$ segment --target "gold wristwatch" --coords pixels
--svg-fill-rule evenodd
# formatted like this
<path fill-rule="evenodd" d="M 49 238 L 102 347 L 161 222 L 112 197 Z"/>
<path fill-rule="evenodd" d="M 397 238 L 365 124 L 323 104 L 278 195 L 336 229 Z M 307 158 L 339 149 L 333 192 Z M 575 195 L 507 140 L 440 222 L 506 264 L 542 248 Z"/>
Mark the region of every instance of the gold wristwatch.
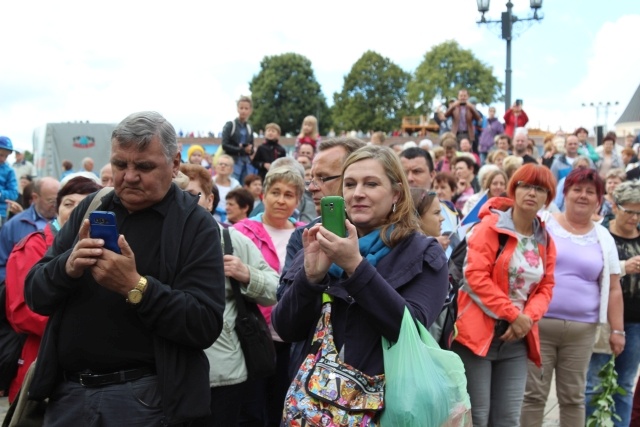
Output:
<path fill-rule="evenodd" d="M 127 297 L 127 302 L 131 304 L 135 305 L 139 304 L 142 300 L 145 291 L 148 284 L 146 277 L 141 276 L 135 288 L 129 291 Z"/>

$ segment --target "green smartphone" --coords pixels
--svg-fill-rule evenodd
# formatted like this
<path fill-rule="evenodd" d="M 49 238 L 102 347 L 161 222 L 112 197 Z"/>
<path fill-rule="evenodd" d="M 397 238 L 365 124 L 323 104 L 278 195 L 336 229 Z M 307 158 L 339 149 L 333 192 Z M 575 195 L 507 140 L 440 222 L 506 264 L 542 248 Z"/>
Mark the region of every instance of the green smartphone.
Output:
<path fill-rule="evenodd" d="M 321 199 L 321 218 L 323 226 L 335 234 L 341 237 L 346 237 L 346 228 L 345 224 L 346 216 L 344 200 L 341 196 L 326 196 Z"/>

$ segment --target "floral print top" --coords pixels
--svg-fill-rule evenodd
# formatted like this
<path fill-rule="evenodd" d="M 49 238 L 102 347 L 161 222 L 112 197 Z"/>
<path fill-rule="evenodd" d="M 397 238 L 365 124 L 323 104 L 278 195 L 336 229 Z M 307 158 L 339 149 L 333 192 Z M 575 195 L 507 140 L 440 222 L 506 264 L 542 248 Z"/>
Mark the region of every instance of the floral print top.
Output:
<path fill-rule="evenodd" d="M 523 310 L 531 289 L 535 287 L 540 281 L 544 274 L 543 262 L 540 256 L 537 243 L 533 235 L 527 236 L 517 233 L 518 243 L 509 265 L 509 297 L 516 306 Z"/>

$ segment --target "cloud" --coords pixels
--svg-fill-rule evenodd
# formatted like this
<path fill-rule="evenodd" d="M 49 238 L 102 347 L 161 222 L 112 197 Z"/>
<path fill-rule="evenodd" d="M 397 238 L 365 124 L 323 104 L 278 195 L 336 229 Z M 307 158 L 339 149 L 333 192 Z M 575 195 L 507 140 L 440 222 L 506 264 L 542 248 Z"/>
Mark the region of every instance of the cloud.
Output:
<path fill-rule="evenodd" d="M 494 67 L 494 73 L 503 81 L 504 42 L 485 27 L 474 24 L 479 17 L 473 1 L 459 0 L 435 3 L 404 0 L 380 4 L 331 0 L 312 6 L 292 0 L 228 2 L 199 2 L 189 0 L 164 4 L 147 0 L 131 1 L 117 0 L 101 5 L 74 0 L 46 1 L 3 2 L 0 12 L 4 18 L 3 33 L 11 35 L 11 41 L 0 46 L 0 105 L 0 134 L 9 135 L 20 148 L 30 148 L 33 129 L 49 122 L 88 120 L 92 122 L 117 122 L 133 111 L 149 109 L 161 112 L 180 130 L 198 132 L 219 131 L 226 121 L 236 117 L 235 102 L 239 95 L 248 93 L 248 83 L 260 70 L 260 61 L 267 55 L 295 52 L 310 58 L 316 75 L 328 100 L 342 87 L 343 78 L 366 49 L 375 50 L 410 72 L 415 69 L 431 46 L 453 38 L 484 62 Z M 527 98 L 527 105 L 542 124 L 573 120 L 563 99 L 571 98 L 574 106 L 581 102 L 615 100 L 626 102 L 637 85 L 638 55 L 629 55 L 620 40 L 634 40 L 640 16 L 627 16 L 602 26 L 596 35 L 591 55 L 585 63 L 575 65 L 589 69 L 583 80 L 557 93 L 558 100 Z M 535 74 L 534 70 L 514 68 L 514 76 L 525 81 Z M 553 67 L 553 55 L 541 56 L 540 60 Z"/>

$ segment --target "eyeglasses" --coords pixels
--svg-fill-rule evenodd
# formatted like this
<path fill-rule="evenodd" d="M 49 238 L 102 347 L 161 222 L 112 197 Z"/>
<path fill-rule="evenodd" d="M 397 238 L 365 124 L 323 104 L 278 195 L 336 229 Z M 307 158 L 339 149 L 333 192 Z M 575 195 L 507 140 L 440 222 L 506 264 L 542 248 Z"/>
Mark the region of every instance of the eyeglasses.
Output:
<path fill-rule="evenodd" d="M 636 211 L 627 209 L 620 205 L 621 204 L 616 204 L 617 207 L 626 214 L 631 216 L 636 215 L 640 217 L 640 211 Z"/>
<path fill-rule="evenodd" d="M 232 164 L 218 162 L 217 165 L 226 167 L 230 167 L 231 165 Z"/>
<path fill-rule="evenodd" d="M 528 192 L 532 190 L 535 190 L 536 194 L 540 195 L 544 195 L 548 194 L 549 190 L 543 187 L 531 184 L 529 184 L 523 181 L 518 181 L 517 183 L 517 187 L 521 188 Z"/>
<path fill-rule="evenodd" d="M 309 188 L 312 183 L 314 186 L 319 188 L 322 185 L 329 181 L 334 180 L 341 177 L 341 175 L 335 175 L 337 176 L 321 177 L 314 178 L 309 181 L 305 181 L 305 187 Z M 321 182 L 320 183 L 316 182 L 316 179 Z"/>

